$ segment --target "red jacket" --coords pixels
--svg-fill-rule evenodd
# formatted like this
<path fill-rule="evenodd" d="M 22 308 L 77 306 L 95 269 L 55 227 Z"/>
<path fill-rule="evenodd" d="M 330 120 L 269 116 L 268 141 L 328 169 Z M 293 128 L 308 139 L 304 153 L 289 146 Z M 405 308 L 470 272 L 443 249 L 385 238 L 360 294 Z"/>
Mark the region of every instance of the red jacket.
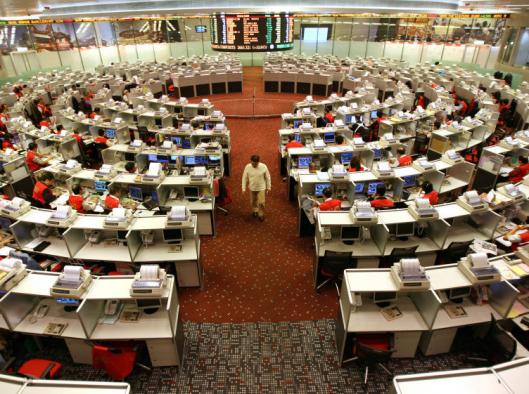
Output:
<path fill-rule="evenodd" d="M 360 172 L 365 170 L 364 169 L 363 167 L 359 170 L 357 170 L 357 169 L 353 167 L 349 167 L 348 170 L 348 172 L 358 172 L 356 171 Z"/>
<path fill-rule="evenodd" d="M 334 122 L 334 118 L 332 114 L 330 112 L 325 114 L 325 119 L 328 123 L 332 123 Z"/>
<path fill-rule="evenodd" d="M 509 181 L 513 183 L 517 183 L 522 181 L 525 176 L 529 173 L 529 163 L 527 164 L 522 164 L 517 167 L 510 172 L 509 175 Z"/>
<path fill-rule="evenodd" d="M 79 195 L 75 195 L 73 194 L 69 196 L 68 204 L 79 213 L 84 213 L 83 204 L 83 197 Z"/>
<path fill-rule="evenodd" d="M 44 191 L 49 188 L 48 187 L 47 185 L 40 181 L 38 181 L 35 185 L 34 187 L 32 196 L 33 200 L 38 201 L 43 205 L 47 204 L 44 198 Z"/>
<path fill-rule="evenodd" d="M 412 157 L 408 155 L 404 155 L 399 158 L 399 166 L 408 166 L 412 164 Z"/>
<path fill-rule="evenodd" d="M 94 140 L 95 143 L 102 144 L 107 144 L 108 139 L 106 137 L 102 136 L 97 136 Z"/>
<path fill-rule="evenodd" d="M 372 207 L 377 208 L 390 208 L 394 207 L 394 201 L 390 199 L 383 197 L 385 198 L 377 198 L 373 200 L 370 202 Z"/>
<path fill-rule="evenodd" d="M 120 203 L 119 199 L 109 194 L 108 194 L 105 199 L 105 205 L 106 209 L 110 209 L 119 208 L 120 204 Z"/>
<path fill-rule="evenodd" d="M 26 162 L 30 171 L 30 172 L 34 172 L 40 169 L 41 167 L 41 165 L 40 165 L 34 161 L 36 157 L 36 156 L 35 152 L 31 151 L 28 151 L 26 155 Z"/>
<path fill-rule="evenodd" d="M 305 146 L 301 143 L 297 141 L 293 140 L 294 141 L 289 141 L 285 146 L 285 150 L 288 151 L 288 149 L 292 148 L 296 148 L 303 147 Z"/>
<path fill-rule="evenodd" d="M 423 198 L 428 199 L 431 205 L 435 205 L 438 204 L 438 192 L 434 191 L 428 193 L 423 196 Z"/>
<path fill-rule="evenodd" d="M 339 210 L 341 206 L 341 200 L 331 198 L 322 203 L 321 203 L 319 207 L 320 211 L 328 211 Z"/>

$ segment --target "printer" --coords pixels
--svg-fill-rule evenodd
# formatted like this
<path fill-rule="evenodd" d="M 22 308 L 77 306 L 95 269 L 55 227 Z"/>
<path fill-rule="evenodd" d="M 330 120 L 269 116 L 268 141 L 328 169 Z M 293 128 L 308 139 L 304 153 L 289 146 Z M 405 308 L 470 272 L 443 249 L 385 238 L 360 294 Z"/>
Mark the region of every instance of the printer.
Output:
<path fill-rule="evenodd" d="M 377 214 L 375 210 L 368 201 L 355 200 L 349 212 L 351 219 L 354 224 L 370 225 L 378 223 L 378 218 Z"/>
<path fill-rule="evenodd" d="M 23 260 L 17 258 L 7 257 L 0 261 L 0 289 L 4 291 L 8 291 L 16 285 L 21 280 L 27 275 L 26 265 L 21 261 Z"/>
<path fill-rule="evenodd" d="M 334 164 L 329 172 L 330 174 L 330 178 L 336 180 L 343 180 L 348 179 L 348 174 L 343 164 Z"/>
<path fill-rule="evenodd" d="M 162 164 L 160 163 L 151 162 L 146 173 L 141 175 L 141 178 L 143 182 L 160 182 L 165 177 L 165 173 L 164 173 L 162 168 Z"/>
<path fill-rule="evenodd" d="M 134 140 L 130 142 L 128 147 L 127 150 L 131 152 L 140 152 L 143 150 L 144 146 L 144 142 L 140 139 L 134 139 Z"/>
<path fill-rule="evenodd" d="M 517 185 L 511 184 L 507 184 L 505 185 L 497 188 L 497 192 L 512 199 L 517 202 L 525 199 L 525 196 L 521 191 Z"/>
<path fill-rule="evenodd" d="M 111 212 L 105 217 L 103 225 L 105 228 L 122 229 L 127 229 L 130 224 L 132 220 L 132 215 L 131 210 L 123 208 L 113 208 L 112 212 Z"/>
<path fill-rule="evenodd" d="M 222 148 L 219 142 L 217 141 L 213 141 L 209 142 L 203 142 L 197 145 L 195 148 L 198 151 L 204 151 L 208 153 L 219 152 L 220 152 Z"/>
<path fill-rule="evenodd" d="M 379 143 L 382 148 L 388 147 L 389 145 L 397 142 L 397 140 L 393 133 L 385 133 L 380 139 Z"/>
<path fill-rule="evenodd" d="M 174 146 L 172 141 L 170 140 L 166 140 L 162 142 L 162 143 L 157 149 L 158 154 L 171 154 Z"/>
<path fill-rule="evenodd" d="M 438 219 L 439 215 L 438 211 L 433 207 L 431 205 L 429 199 L 423 198 L 416 198 L 414 202 L 408 206 L 408 210 L 411 215 L 418 221 L 425 220 Z"/>
<path fill-rule="evenodd" d="M 47 221 L 47 226 L 60 227 L 66 227 L 70 226 L 77 217 L 77 211 L 73 210 L 70 205 L 61 205 L 56 208 L 51 214 Z"/>
<path fill-rule="evenodd" d="M 435 167 L 433 163 L 428 161 L 426 158 L 420 158 L 412 162 L 412 167 L 421 173 L 423 173 L 427 171 L 435 170 Z"/>
<path fill-rule="evenodd" d="M 500 146 L 505 148 L 508 149 L 512 149 L 517 147 L 521 145 L 521 141 L 515 138 L 514 140 L 511 136 L 506 136 L 508 137 L 503 138 L 499 143 Z"/>
<path fill-rule="evenodd" d="M 163 295 L 163 291 L 167 284 L 167 275 L 165 270 L 161 268 L 156 264 L 147 264 L 141 266 L 139 272 L 135 274 L 134 280 L 131 285 L 130 290 L 130 295 L 133 297 L 160 297 Z"/>
<path fill-rule="evenodd" d="M 197 167 L 193 167 L 192 171 L 190 173 L 190 183 L 194 183 L 198 182 L 201 183 L 209 178 L 209 175 L 206 169 L 206 167 L 202 166 L 195 166 Z"/>
<path fill-rule="evenodd" d="M 191 131 L 193 130 L 190 124 L 188 123 L 182 123 L 179 129 L 179 131 L 184 132 Z"/>
<path fill-rule="evenodd" d="M 30 211 L 31 209 L 31 203 L 19 197 L 15 197 L 11 200 L 0 200 L 0 211 L 3 215 L 7 216 L 12 219 L 15 219 Z"/>
<path fill-rule="evenodd" d="M 216 123 L 213 129 L 213 133 L 221 133 L 226 131 L 226 127 L 224 123 Z"/>
<path fill-rule="evenodd" d="M 501 275 L 497 268 L 490 264 L 486 253 L 474 253 L 460 259 L 458 265 L 459 270 L 475 285 L 487 284 L 501 281 Z"/>
<path fill-rule="evenodd" d="M 210 116 L 211 121 L 212 120 L 217 119 L 223 119 L 224 117 L 223 113 L 219 110 L 214 110 Z"/>
<path fill-rule="evenodd" d="M 362 137 L 354 137 L 353 140 L 353 145 L 355 149 L 362 149 L 366 148 L 366 144 Z"/>
<path fill-rule="evenodd" d="M 169 212 L 167 213 L 167 217 L 166 226 L 170 227 L 177 226 L 181 226 L 192 222 L 190 209 L 185 206 L 173 206 Z"/>
<path fill-rule="evenodd" d="M 116 170 L 114 168 L 111 164 L 103 164 L 100 168 L 100 169 L 95 172 L 94 175 L 95 178 L 107 181 L 111 180 L 116 174 Z"/>
<path fill-rule="evenodd" d="M 313 129 L 312 124 L 308 122 L 305 122 L 301 124 L 300 129 L 302 131 L 309 131 Z"/>
<path fill-rule="evenodd" d="M 56 297 L 80 298 L 85 291 L 90 285 L 92 281 L 92 278 L 89 271 L 80 266 L 66 265 L 63 271 L 50 290 L 50 295 Z"/>
<path fill-rule="evenodd" d="M 372 172 L 380 179 L 393 177 L 394 176 L 394 172 L 390 165 L 388 161 L 378 161 L 375 166 L 373 166 Z"/>
<path fill-rule="evenodd" d="M 442 155 L 441 160 L 449 164 L 453 165 L 458 163 L 462 163 L 464 160 L 459 153 L 454 150 L 448 150 Z"/>
<path fill-rule="evenodd" d="M 457 198 L 456 203 L 471 213 L 485 211 L 489 209 L 487 202 L 481 199 L 476 190 L 472 190 L 466 192 L 462 195 Z"/>
<path fill-rule="evenodd" d="M 312 151 L 321 151 L 325 150 L 326 146 L 325 142 L 321 139 L 314 139 L 312 146 Z"/>
<path fill-rule="evenodd" d="M 405 258 L 394 264 L 391 268 L 391 275 L 399 290 L 412 291 L 419 291 L 428 290 L 430 287 L 430 281 L 424 269 L 420 264 L 419 259 L 415 258 Z"/>
<path fill-rule="evenodd" d="M 80 171 L 82 168 L 81 164 L 76 160 L 74 159 L 70 159 L 64 164 L 60 165 L 58 169 L 59 171 L 60 172 L 65 174 L 72 175 Z"/>

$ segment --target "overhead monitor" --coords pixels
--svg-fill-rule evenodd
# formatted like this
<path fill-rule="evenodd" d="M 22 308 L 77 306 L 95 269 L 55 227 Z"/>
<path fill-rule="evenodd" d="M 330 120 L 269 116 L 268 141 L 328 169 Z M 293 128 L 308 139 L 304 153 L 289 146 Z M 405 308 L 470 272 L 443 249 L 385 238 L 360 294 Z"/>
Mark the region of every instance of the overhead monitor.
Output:
<path fill-rule="evenodd" d="M 96 180 L 95 183 L 95 188 L 96 192 L 103 192 L 107 191 L 107 183 L 106 181 Z"/>
<path fill-rule="evenodd" d="M 397 223 L 396 228 L 396 236 L 399 237 L 405 237 L 414 236 L 415 224 L 414 222 L 406 222 L 404 223 Z"/>
<path fill-rule="evenodd" d="M 184 156 L 184 164 L 187 165 L 196 165 L 197 163 L 196 156 Z"/>
<path fill-rule="evenodd" d="M 104 135 L 106 138 L 113 139 L 116 137 L 116 130 L 114 129 L 107 129 L 104 131 Z"/>
<path fill-rule="evenodd" d="M 57 304 L 60 304 L 70 306 L 76 306 L 80 305 L 80 302 L 81 300 L 73 298 L 64 298 L 60 297 L 62 298 L 56 298 L 55 300 Z"/>
<path fill-rule="evenodd" d="M 360 239 L 361 233 L 361 227 L 359 226 L 342 226 L 341 229 L 341 240 L 344 241 L 355 241 Z"/>
<path fill-rule="evenodd" d="M 342 154 L 341 152 L 340 160 L 342 164 L 348 164 L 351 162 L 353 155 L 353 153 L 351 152 L 343 152 Z"/>
<path fill-rule="evenodd" d="M 141 187 L 131 186 L 129 188 L 129 195 L 131 199 L 138 201 L 143 201 L 143 193 Z"/>
<path fill-rule="evenodd" d="M 385 304 L 389 304 L 394 303 L 397 299 L 397 292 L 375 292 L 373 298 L 373 302 L 378 305 L 383 304 L 385 307 Z"/>
<path fill-rule="evenodd" d="M 349 114 L 345 116 L 345 123 L 352 123 L 352 121 L 354 116 L 353 114 Z"/>
<path fill-rule="evenodd" d="M 309 168 L 309 166 L 312 161 L 312 157 L 310 156 L 300 156 L 298 159 L 298 168 Z"/>
<path fill-rule="evenodd" d="M 467 287 L 462 287 L 449 289 L 448 296 L 449 299 L 453 301 L 461 299 L 469 296 L 471 292 L 471 287 L 469 286 L 465 286 Z"/>
<path fill-rule="evenodd" d="M 365 184 L 366 183 L 359 183 L 355 185 L 355 192 L 356 194 L 360 194 L 364 192 Z"/>
<path fill-rule="evenodd" d="M 192 198 L 195 199 L 199 198 L 199 188 L 194 186 L 184 186 L 184 198 L 188 199 Z"/>
<path fill-rule="evenodd" d="M 191 143 L 190 139 L 188 139 L 186 138 L 182 140 L 182 148 L 185 149 L 190 149 L 191 147 Z"/>
<path fill-rule="evenodd" d="M 198 33 L 203 33 L 207 32 L 207 27 L 204 25 L 196 25 L 195 28 L 195 32 Z"/>
<path fill-rule="evenodd" d="M 171 136 L 171 140 L 173 143 L 174 144 L 178 146 L 182 146 L 182 138 L 177 136 L 173 136 L 172 138 Z"/>
<path fill-rule="evenodd" d="M 128 231 L 127 230 L 123 230 L 121 231 L 117 231 L 116 237 L 118 241 L 126 241 L 126 237 L 128 233 Z"/>
<path fill-rule="evenodd" d="M 384 183 L 385 182 L 372 182 L 368 184 L 367 190 L 367 194 L 375 194 L 377 189 L 377 186 Z"/>
<path fill-rule="evenodd" d="M 162 306 L 162 302 L 161 298 L 149 298 L 147 299 L 136 299 L 136 304 L 138 309 L 140 310 L 153 309 L 157 309 L 161 307 Z"/>
<path fill-rule="evenodd" d="M 329 183 L 316 183 L 314 187 L 314 192 L 315 196 L 320 197 L 324 196 L 323 195 L 324 190 L 328 188 L 330 188 L 333 186 Z"/>
<path fill-rule="evenodd" d="M 209 154 L 208 159 L 209 164 L 216 164 L 220 163 L 221 159 L 221 157 L 219 154 L 218 156 L 214 155 L 210 155 Z"/>
<path fill-rule="evenodd" d="M 183 240 L 182 230 L 180 229 L 164 229 L 163 232 L 163 237 L 164 241 L 168 243 L 175 242 L 179 242 Z"/>
<path fill-rule="evenodd" d="M 373 148 L 374 158 L 376 160 L 380 160 L 382 157 L 383 153 L 383 149 L 379 148 L 375 148 L 374 150 Z"/>
<path fill-rule="evenodd" d="M 373 120 L 378 118 L 378 111 L 371 111 L 371 119 Z"/>
<path fill-rule="evenodd" d="M 409 176 L 405 176 L 402 178 L 404 182 L 404 187 L 412 187 L 416 185 L 416 177 L 415 175 L 411 175 Z"/>
<path fill-rule="evenodd" d="M 294 135 L 294 140 L 301 143 L 302 142 L 301 135 L 302 134 L 294 134 L 293 137 Z"/>
<path fill-rule="evenodd" d="M 335 133 L 333 132 L 327 132 L 329 133 L 324 133 L 324 142 L 327 143 L 334 143 L 335 141 Z"/>
<path fill-rule="evenodd" d="M 158 127 L 162 127 L 162 118 L 156 117 L 155 120 L 155 125 Z"/>
<path fill-rule="evenodd" d="M 151 162 L 157 162 L 158 158 L 159 157 L 155 154 L 149 154 L 148 157 L 148 161 Z"/>
<path fill-rule="evenodd" d="M 204 108 L 198 108 L 197 111 L 197 115 L 200 116 L 206 116 L 207 114 L 207 110 Z"/>
<path fill-rule="evenodd" d="M 303 121 L 301 120 L 294 120 L 293 125 L 294 128 L 298 128 L 302 125 Z"/>
<path fill-rule="evenodd" d="M 234 14 L 216 13 L 211 19 L 210 31 L 211 33 L 211 48 L 216 51 L 239 52 L 263 52 L 289 50 L 293 48 L 293 43 L 294 23 L 293 16 L 286 13 L 248 13 Z"/>

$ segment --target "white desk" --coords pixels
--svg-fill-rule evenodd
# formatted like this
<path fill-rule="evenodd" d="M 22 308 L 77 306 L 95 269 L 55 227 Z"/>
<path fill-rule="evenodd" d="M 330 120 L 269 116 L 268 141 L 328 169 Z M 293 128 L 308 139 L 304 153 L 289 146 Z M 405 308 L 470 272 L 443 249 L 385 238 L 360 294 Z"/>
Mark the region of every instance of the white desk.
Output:
<path fill-rule="evenodd" d="M 528 392 L 528 384 L 527 379 L 529 372 L 529 358 L 526 358 L 517 360 L 498 365 L 493 367 L 492 370 L 497 374 L 504 384 L 506 386 L 510 389 L 513 394 L 524 394 Z"/>
<path fill-rule="evenodd" d="M 57 381 L 43 380 L 29 380 L 22 390 L 19 394 L 126 394 L 130 393 L 130 385 L 126 383 L 96 382 L 80 381 L 67 381 L 61 380 Z"/>

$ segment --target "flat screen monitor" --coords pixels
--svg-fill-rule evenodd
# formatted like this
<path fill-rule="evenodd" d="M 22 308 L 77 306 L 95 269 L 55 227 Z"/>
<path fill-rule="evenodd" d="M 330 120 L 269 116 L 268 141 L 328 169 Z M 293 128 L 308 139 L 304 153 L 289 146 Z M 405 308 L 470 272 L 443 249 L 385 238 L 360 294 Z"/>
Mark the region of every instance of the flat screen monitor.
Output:
<path fill-rule="evenodd" d="M 157 159 L 156 160 L 157 163 L 168 163 L 169 161 L 169 156 L 161 155 L 156 155 Z"/>
<path fill-rule="evenodd" d="M 352 123 L 352 120 L 354 115 L 350 114 L 349 114 L 345 116 L 345 123 Z"/>
<path fill-rule="evenodd" d="M 214 126 L 212 123 L 206 122 L 203 125 L 203 130 L 213 130 Z"/>
<path fill-rule="evenodd" d="M 190 149 L 191 147 L 191 143 L 190 139 L 183 139 L 182 142 L 182 148 L 185 149 Z"/>
<path fill-rule="evenodd" d="M 158 195 L 156 191 L 152 191 L 151 194 L 151 199 L 155 204 L 159 204 L 159 200 Z"/>
<path fill-rule="evenodd" d="M 162 302 L 160 298 L 151 298 L 147 299 L 136 299 L 137 308 L 141 310 L 148 309 L 160 308 L 162 306 L 161 302 Z"/>
<path fill-rule="evenodd" d="M 199 108 L 197 111 L 197 115 L 200 116 L 206 116 L 206 109 L 204 108 Z"/>
<path fill-rule="evenodd" d="M 376 192 L 377 187 L 379 184 L 383 184 L 383 182 L 372 182 L 368 184 L 367 190 L 367 194 L 375 194 Z"/>
<path fill-rule="evenodd" d="M 406 223 L 398 223 L 396 226 L 396 236 L 399 237 L 405 237 L 414 236 L 415 224 L 414 222 L 408 222 Z"/>
<path fill-rule="evenodd" d="M 107 183 L 106 181 L 96 180 L 95 183 L 95 188 L 96 192 L 103 192 L 107 191 Z"/>
<path fill-rule="evenodd" d="M 375 148 L 377 149 L 373 149 L 374 157 L 375 160 L 380 160 L 382 158 L 383 150 L 379 148 Z"/>
<path fill-rule="evenodd" d="M 373 301 L 375 304 L 384 303 L 392 303 L 396 301 L 397 299 L 397 292 L 375 292 L 374 294 Z"/>
<path fill-rule="evenodd" d="M 300 156 L 298 159 L 298 168 L 309 168 L 309 166 L 312 161 L 312 157 L 310 156 Z"/>
<path fill-rule="evenodd" d="M 416 185 L 416 176 L 414 175 L 409 175 L 411 176 L 406 176 L 402 178 L 404 182 L 404 187 L 412 187 Z"/>
<path fill-rule="evenodd" d="M 208 159 L 209 164 L 218 164 L 220 162 L 221 158 L 221 156 L 210 155 L 209 154 Z"/>
<path fill-rule="evenodd" d="M 361 230 L 361 226 L 342 226 L 341 229 L 341 240 L 344 241 L 355 241 L 360 239 Z"/>
<path fill-rule="evenodd" d="M 114 129 L 106 129 L 104 132 L 105 137 L 110 139 L 114 139 L 116 136 L 116 130 Z"/>
<path fill-rule="evenodd" d="M 365 184 L 363 183 L 359 183 L 355 185 L 355 192 L 356 194 L 360 194 L 364 192 Z"/>
<path fill-rule="evenodd" d="M 159 157 L 155 154 L 149 154 L 148 157 L 148 161 L 151 162 L 157 162 L 158 158 Z"/>
<path fill-rule="evenodd" d="M 155 118 L 155 125 L 158 127 L 162 127 L 162 118 Z"/>
<path fill-rule="evenodd" d="M 182 241 L 183 238 L 181 229 L 164 229 L 163 232 L 163 237 L 164 241 L 169 243 L 172 242 L 177 242 Z"/>
<path fill-rule="evenodd" d="M 327 143 L 334 143 L 335 141 L 335 134 L 334 132 L 330 132 L 328 133 L 324 133 L 324 142 Z"/>
<path fill-rule="evenodd" d="M 140 187 L 130 186 L 129 189 L 129 195 L 131 199 L 138 201 L 143 201 L 143 193 L 141 188 Z"/>
<path fill-rule="evenodd" d="M 127 152 L 124 157 L 125 159 L 125 161 L 129 161 L 134 162 L 135 160 L 135 156 L 137 156 L 133 153 Z"/>
<path fill-rule="evenodd" d="M 198 187 L 192 186 L 185 186 L 184 189 L 184 197 L 189 199 L 190 198 L 195 198 L 195 199 L 199 198 L 199 191 Z"/>
<path fill-rule="evenodd" d="M 56 303 L 64 305 L 73 306 L 77 306 L 80 304 L 80 300 L 79 299 L 69 298 L 56 298 Z"/>
<path fill-rule="evenodd" d="M 126 241 L 126 236 L 128 232 L 128 231 L 124 230 L 126 231 L 117 231 L 117 236 L 115 237 L 119 240 L 117 241 Z"/>
<path fill-rule="evenodd" d="M 330 188 L 333 186 L 329 183 L 316 183 L 314 189 L 315 190 L 314 192 L 315 196 L 319 197 L 323 196 L 323 193 L 325 189 Z"/>
<path fill-rule="evenodd" d="M 195 32 L 198 33 L 203 33 L 207 32 L 207 28 L 206 25 L 196 25 L 195 28 Z"/>
<path fill-rule="evenodd" d="M 378 111 L 371 111 L 371 115 L 370 115 L 372 120 L 377 119 L 378 117 Z"/>
<path fill-rule="evenodd" d="M 353 155 L 353 153 L 351 152 L 343 152 L 345 153 L 341 153 L 340 159 L 341 163 L 345 165 L 345 164 L 349 164 L 351 162 Z"/>
<path fill-rule="evenodd" d="M 187 165 L 196 165 L 197 163 L 197 157 L 195 156 L 184 156 L 184 164 Z"/>
<path fill-rule="evenodd" d="M 177 163 L 178 156 L 176 155 L 171 155 L 169 160 L 169 164 L 174 165 L 178 164 Z"/>
<path fill-rule="evenodd" d="M 462 287 L 449 289 L 449 291 L 448 298 L 451 300 L 455 300 L 463 298 L 469 296 L 471 292 L 471 288 L 472 287 L 468 286 L 466 287 Z"/>
<path fill-rule="evenodd" d="M 182 138 L 177 136 L 173 136 L 175 137 L 171 137 L 171 141 L 174 142 L 172 143 L 178 146 L 182 146 Z"/>
<path fill-rule="evenodd" d="M 301 143 L 302 142 L 301 135 L 302 134 L 294 134 L 294 140 Z"/>
<path fill-rule="evenodd" d="M 302 120 L 294 120 L 293 125 L 294 128 L 299 128 L 302 124 Z"/>

